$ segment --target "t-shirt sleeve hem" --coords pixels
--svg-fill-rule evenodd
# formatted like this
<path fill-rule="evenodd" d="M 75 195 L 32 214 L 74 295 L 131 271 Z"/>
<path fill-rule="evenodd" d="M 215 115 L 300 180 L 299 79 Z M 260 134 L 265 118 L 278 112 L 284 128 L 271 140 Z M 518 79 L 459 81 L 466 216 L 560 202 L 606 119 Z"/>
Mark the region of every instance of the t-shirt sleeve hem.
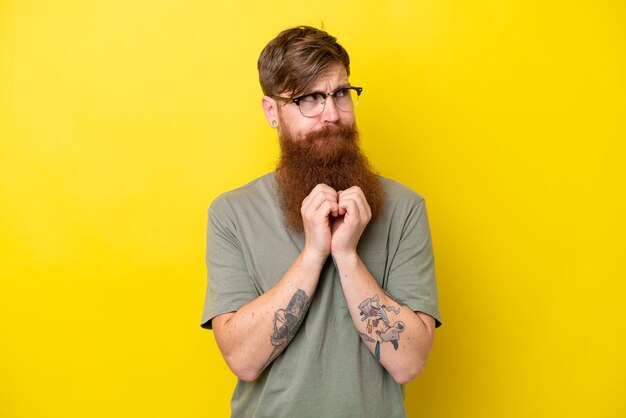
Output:
<path fill-rule="evenodd" d="M 212 323 L 212 319 L 220 315 L 232 312 L 236 312 L 241 306 L 225 306 L 223 307 L 218 307 L 214 308 L 209 312 L 204 312 L 200 325 L 203 329 L 213 330 Z"/>
<path fill-rule="evenodd" d="M 437 308 L 432 306 L 428 306 L 422 303 L 409 303 L 405 305 L 415 312 L 421 312 L 426 314 L 432 317 L 435 321 L 435 327 L 437 328 L 442 325 L 441 316 Z"/>

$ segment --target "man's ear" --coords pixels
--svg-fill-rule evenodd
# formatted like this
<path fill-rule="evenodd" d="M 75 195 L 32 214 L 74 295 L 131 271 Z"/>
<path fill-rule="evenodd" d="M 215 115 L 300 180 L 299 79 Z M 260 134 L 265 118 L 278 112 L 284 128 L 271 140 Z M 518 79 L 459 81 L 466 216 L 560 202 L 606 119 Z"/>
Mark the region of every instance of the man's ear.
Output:
<path fill-rule="evenodd" d="M 278 124 L 278 107 L 277 109 L 278 104 L 276 100 L 268 96 L 263 96 L 262 101 L 262 105 L 266 119 L 272 128 L 276 128 Z"/>

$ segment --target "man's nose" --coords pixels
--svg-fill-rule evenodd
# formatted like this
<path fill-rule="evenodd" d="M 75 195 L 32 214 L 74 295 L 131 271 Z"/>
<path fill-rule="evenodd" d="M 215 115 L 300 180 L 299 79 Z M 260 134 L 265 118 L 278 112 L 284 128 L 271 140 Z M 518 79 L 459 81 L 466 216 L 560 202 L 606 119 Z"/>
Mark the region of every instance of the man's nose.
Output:
<path fill-rule="evenodd" d="M 333 96 L 327 96 L 325 100 L 325 105 L 324 109 L 322 113 L 322 122 L 337 122 L 339 119 L 339 115 L 338 110 L 335 104 Z"/>

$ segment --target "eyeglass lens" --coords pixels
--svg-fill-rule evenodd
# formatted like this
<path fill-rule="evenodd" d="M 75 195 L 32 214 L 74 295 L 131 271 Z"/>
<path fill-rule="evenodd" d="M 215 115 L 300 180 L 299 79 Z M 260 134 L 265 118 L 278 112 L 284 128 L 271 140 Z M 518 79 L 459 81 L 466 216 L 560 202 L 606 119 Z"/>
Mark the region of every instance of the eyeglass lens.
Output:
<path fill-rule="evenodd" d="M 299 102 L 299 107 L 302 114 L 308 117 L 313 117 L 322 113 L 325 107 L 327 100 L 333 100 L 337 109 L 344 112 L 352 111 L 358 102 L 358 95 L 355 90 L 346 88 L 335 91 L 332 95 L 324 95 L 319 93 L 313 93 L 302 97 Z"/>

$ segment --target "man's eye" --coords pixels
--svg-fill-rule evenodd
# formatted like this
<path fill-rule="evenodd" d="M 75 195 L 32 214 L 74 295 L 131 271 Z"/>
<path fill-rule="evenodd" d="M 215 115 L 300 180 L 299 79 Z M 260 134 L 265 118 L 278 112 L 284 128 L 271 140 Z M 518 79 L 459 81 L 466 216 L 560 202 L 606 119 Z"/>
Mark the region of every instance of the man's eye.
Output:
<path fill-rule="evenodd" d="M 300 99 L 300 102 L 309 103 L 314 103 L 323 101 L 323 96 L 319 93 L 313 93 L 308 95 L 304 96 Z"/>
<path fill-rule="evenodd" d="M 337 90 L 334 94 L 334 97 L 341 98 L 339 97 L 344 97 L 349 95 L 349 89 L 347 88 Z"/>

